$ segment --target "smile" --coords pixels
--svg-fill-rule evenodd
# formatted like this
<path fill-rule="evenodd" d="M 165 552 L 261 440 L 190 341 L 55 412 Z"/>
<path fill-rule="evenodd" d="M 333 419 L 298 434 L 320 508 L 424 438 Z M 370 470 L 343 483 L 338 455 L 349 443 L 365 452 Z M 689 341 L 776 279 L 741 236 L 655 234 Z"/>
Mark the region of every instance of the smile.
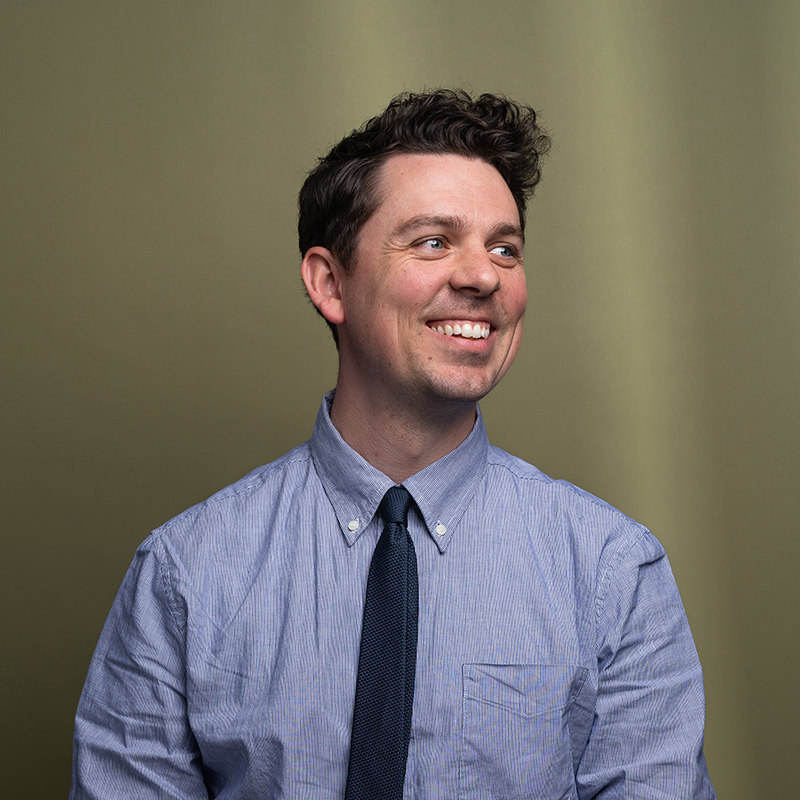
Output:
<path fill-rule="evenodd" d="M 457 322 L 444 324 L 430 323 L 427 326 L 439 333 L 448 336 L 458 336 L 469 339 L 485 339 L 489 337 L 491 330 L 491 325 L 487 322 Z"/>

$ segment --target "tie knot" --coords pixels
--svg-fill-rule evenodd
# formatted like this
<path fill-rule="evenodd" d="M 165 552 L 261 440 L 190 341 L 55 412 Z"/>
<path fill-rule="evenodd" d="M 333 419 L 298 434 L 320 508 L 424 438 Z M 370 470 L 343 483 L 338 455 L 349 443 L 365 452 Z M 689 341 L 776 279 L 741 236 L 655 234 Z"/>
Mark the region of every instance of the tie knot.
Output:
<path fill-rule="evenodd" d="M 385 523 L 395 523 L 407 525 L 407 514 L 411 501 L 411 497 L 408 491 L 402 486 L 396 486 L 389 489 L 383 498 L 380 504 L 380 514 Z"/>

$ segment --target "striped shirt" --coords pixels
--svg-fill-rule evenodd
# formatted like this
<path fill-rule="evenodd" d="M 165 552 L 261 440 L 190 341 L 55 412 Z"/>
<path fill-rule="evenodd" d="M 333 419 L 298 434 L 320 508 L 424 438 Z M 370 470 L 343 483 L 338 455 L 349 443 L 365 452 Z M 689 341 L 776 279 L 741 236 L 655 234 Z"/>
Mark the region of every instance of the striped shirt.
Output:
<path fill-rule="evenodd" d="M 479 413 L 473 431 L 459 447 L 404 482 L 414 501 L 408 523 L 418 556 L 419 626 L 415 696 L 404 797 L 425 800 L 452 798 L 715 798 L 702 755 L 704 704 L 701 670 L 682 604 L 663 549 L 649 531 L 600 500 L 490 445 Z M 158 528 L 141 545 L 119 591 L 94 655 L 76 716 L 72 798 L 337 798 L 344 794 L 365 588 L 370 561 L 381 528 L 376 509 L 392 482 L 345 444 L 329 419 L 330 394 L 322 404 L 311 440 Z"/>

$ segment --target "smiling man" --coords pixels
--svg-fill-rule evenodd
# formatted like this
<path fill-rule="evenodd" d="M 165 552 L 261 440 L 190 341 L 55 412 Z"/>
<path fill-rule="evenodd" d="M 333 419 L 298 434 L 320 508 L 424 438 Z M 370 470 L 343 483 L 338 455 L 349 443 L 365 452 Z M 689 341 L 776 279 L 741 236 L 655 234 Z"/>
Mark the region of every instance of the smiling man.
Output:
<path fill-rule="evenodd" d="M 316 245 L 306 251 L 301 270 L 312 301 L 329 322 L 337 326 L 340 362 L 336 393 L 331 410 L 331 421 L 348 444 L 398 484 L 446 454 L 467 437 L 475 422 L 475 402 L 488 393 L 507 371 L 519 348 L 527 297 L 523 258 L 524 236 L 516 203 L 500 173 L 485 161 L 454 154 L 396 154 L 379 167 L 376 193 L 384 198 L 361 229 L 352 263 L 345 267 L 331 249 Z"/>
<path fill-rule="evenodd" d="M 532 109 L 496 96 L 436 91 L 397 97 L 384 112 L 335 146 L 310 174 L 301 190 L 299 228 L 303 278 L 309 297 L 331 328 L 339 349 L 338 385 L 323 400 L 311 440 L 154 531 L 138 550 L 98 643 L 76 717 L 72 798 L 346 798 L 350 800 L 473 798 L 714 798 L 702 752 L 704 707 L 701 669 L 665 552 L 650 532 L 598 499 L 490 445 L 476 403 L 502 379 L 519 350 L 527 298 L 523 254 L 526 201 L 540 178 L 540 160 L 549 145 Z"/>

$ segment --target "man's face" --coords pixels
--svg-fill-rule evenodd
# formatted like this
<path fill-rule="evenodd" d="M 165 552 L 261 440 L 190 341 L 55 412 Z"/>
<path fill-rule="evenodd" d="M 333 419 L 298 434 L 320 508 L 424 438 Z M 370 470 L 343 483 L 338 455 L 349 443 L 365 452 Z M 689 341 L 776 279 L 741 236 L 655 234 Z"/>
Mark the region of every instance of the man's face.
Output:
<path fill-rule="evenodd" d="M 340 327 L 340 378 L 354 382 L 365 390 L 388 390 L 398 402 L 404 398 L 423 404 L 445 401 L 475 402 L 489 392 L 508 370 L 520 346 L 527 293 L 523 262 L 523 239 L 517 207 L 505 182 L 495 168 L 480 160 L 453 155 L 402 154 L 390 157 L 381 169 L 378 187 L 379 206 L 361 230 L 350 271 L 342 277 L 341 293 L 345 320 Z"/>

